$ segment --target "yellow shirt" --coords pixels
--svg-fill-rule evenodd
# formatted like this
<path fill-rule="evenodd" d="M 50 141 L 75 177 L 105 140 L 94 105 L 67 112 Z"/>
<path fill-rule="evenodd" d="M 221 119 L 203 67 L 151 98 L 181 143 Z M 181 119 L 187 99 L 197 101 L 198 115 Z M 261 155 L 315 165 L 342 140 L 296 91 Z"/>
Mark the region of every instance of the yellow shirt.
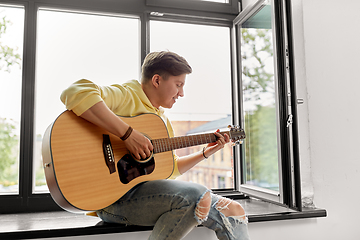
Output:
<path fill-rule="evenodd" d="M 174 131 L 170 121 L 168 119 L 164 114 L 164 110 L 162 108 L 158 109 L 153 106 L 142 89 L 140 83 L 134 79 L 121 85 L 117 84 L 109 86 L 99 86 L 88 80 L 83 79 L 74 83 L 68 88 L 61 93 L 61 100 L 65 105 L 68 110 L 72 110 L 78 116 L 83 113 L 98 102 L 103 101 L 109 108 L 112 111 L 117 115 L 127 117 L 136 116 L 143 113 L 153 113 L 161 117 L 165 122 L 170 137 L 174 137 Z M 178 156 L 174 154 L 174 170 L 170 178 L 174 179 L 180 175 L 177 165 Z"/>

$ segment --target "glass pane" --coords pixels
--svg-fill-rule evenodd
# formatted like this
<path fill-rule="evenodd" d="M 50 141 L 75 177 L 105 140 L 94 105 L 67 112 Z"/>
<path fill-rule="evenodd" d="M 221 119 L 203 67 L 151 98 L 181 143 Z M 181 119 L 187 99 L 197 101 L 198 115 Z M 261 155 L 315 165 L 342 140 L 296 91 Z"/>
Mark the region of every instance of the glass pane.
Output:
<path fill-rule="evenodd" d="M 115 16 L 108 16 L 44 10 L 40 10 L 38 16 L 36 80 L 36 137 L 34 163 L 34 175 L 35 191 L 47 190 L 44 174 L 42 167 L 41 148 L 42 137 L 46 129 L 65 108 L 60 99 L 60 93 L 72 83 L 83 78 L 88 79 L 99 85 L 108 85 L 116 83 L 122 83 L 132 79 L 139 79 L 140 65 L 139 40 L 139 20 L 135 18 L 130 18 Z"/>
<path fill-rule="evenodd" d="M 21 108 L 22 71 L 23 40 L 24 24 L 24 9 L 15 7 L 3 6 L 0 5 L 0 82 L 1 86 L 0 103 L 0 194 L 7 193 L 18 193 L 19 165 L 20 122 Z"/>
<path fill-rule="evenodd" d="M 230 29 L 226 27 L 205 26 L 193 24 L 175 23 L 159 21 L 150 21 L 150 27 L 151 31 L 150 36 L 151 51 L 169 50 L 185 57 L 193 69 L 193 73 L 188 75 L 184 89 L 185 93 L 185 97 L 179 99 L 172 109 L 166 111 L 167 115 L 172 122 L 174 127 L 176 136 L 182 136 L 190 134 L 200 134 L 206 132 L 213 132 L 219 129 L 226 128 L 231 122 L 232 105 L 231 102 L 231 78 L 230 55 Z M 179 178 L 180 179 L 199 183 L 211 188 L 233 188 L 233 159 L 231 147 L 229 143 L 223 150 L 203 161 Z M 203 146 L 195 146 L 195 147 L 177 150 L 177 154 L 180 156 L 202 151 Z"/>
<path fill-rule="evenodd" d="M 245 145 L 246 175 L 246 183 L 260 187 L 279 191 L 278 151 L 277 140 L 276 108 L 275 97 L 274 63 L 273 56 L 273 41 L 271 25 L 271 7 L 268 5 L 241 25 L 241 42 L 242 64 L 243 107 L 245 122 L 245 130 L 246 134 Z"/>

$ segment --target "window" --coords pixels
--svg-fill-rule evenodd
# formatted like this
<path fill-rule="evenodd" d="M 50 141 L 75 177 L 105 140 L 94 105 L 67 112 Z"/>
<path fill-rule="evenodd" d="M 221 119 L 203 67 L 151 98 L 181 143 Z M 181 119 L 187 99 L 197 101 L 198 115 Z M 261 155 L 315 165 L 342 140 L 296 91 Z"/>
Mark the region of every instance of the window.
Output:
<path fill-rule="evenodd" d="M 193 73 L 187 76 L 186 84 L 184 89 L 185 97 L 179 99 L 172 109 L 167 110 L 167 115 L 172 122 L 177 135 L 200 134 L 206 132 L 213 132 L 219 129 L 223 129 L 232 123 L 231 84 L 230 31 L 230 27 L 212 26 L 151 20 L 150 23 L 150 51 L 167 50 L 175 52 L 185 57 L 193 69 Z M 202 162 L 179 178 L 189 182 L 194 174 L 203 175 L 203 177 L 197 177 L 195 182 L 202 184 L 212 189 L 227 188 L 231 189 L 234 187 L 233 180 L 233 166 L 232 147 L 228 144 L 224 150 L 227 160 L 221 164 L 221 151 L 210 157 L 209 160 Z M 226 183 L 213 185 L 211 179 L 212 174 L 220 175 L 225 175 L 230 180 Z M 201 151 L 203 146 L 196 146 L 191 148 L 181 149 L 176 151 L 179 156 Z"/>
<path fill-rule="evenodd" d="M 284 9 L 285 5 L 280 1 L 268 1 L 260 0 L 249 6 L 239 15 L 235 21 L 238 39 L 238 55 L 240 74 L 239 73 L 241 108 L 241 121 L 247 135 L 244 143 L 241 147 L 242 153 L 242 174 L 241 191 L 247 194 L 277 202 L 288 204 L 296 208 L 301 207 L 301 202 L 295 200 L 295 196 L 299 197 L 300 193 L 296 188 L 295 171 L 289 169 L 296 169 L 296 155 L 293 155 L 295 147 L 292 143 L 297 140 L 293 130 L 294 110 L 291 100 L 295 91 L 291 87 L 289 44 L 286 30 L 286 23 L 280 14 Z M 293 197 L 290 204 L 289 195 Z"/>
<path fill-rule="evenodd" d="M 0 80 L 2 91 L 0 95 L 0 194 L 18 194 L 19 190 L 19 165 L 21 112 L 22 70 L 22 62 L 23 56 L 22 52 L 23 46 L 24 18 L 24 9 L 20 7 L 8 6 L 0 6 Z"/>

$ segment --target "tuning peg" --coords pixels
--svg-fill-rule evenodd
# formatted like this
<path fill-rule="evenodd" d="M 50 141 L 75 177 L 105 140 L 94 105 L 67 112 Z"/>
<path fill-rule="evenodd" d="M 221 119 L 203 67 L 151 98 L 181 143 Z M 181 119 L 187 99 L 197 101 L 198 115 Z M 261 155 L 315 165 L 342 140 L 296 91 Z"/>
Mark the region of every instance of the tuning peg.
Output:
<path fill-rule="evenodd" d="M 236 141 L 231 144 L 232 146 L 236 146 L 241 144 L 244 142 L 242 140 L 238 140 Z"/>

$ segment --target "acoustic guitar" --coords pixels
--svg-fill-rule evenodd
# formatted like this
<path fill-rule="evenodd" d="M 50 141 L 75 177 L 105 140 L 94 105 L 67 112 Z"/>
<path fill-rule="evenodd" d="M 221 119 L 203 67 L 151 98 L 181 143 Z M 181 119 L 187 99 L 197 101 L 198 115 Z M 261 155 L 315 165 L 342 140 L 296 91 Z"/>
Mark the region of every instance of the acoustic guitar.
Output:
<path fill-rule="evenodd" d="M 149 113 L 133 117 L 119 117 L 128 124 L 142 133 L 151 140 L 154 148 L 151 158 L 139 161 L 134 158 L 125 147 L 124 142 L 114 135 L 76 115 L 71 111 L 65 111 L 46 129 L 42 144 L 42 152 L 46 181 L 52 197 L 59 206 L 70 212 L 82 212 L 98 210 L 107 207 L 116 201 L 132 188 L 141 182 L 168 178 L 172 175 L 174 168 L 173 150 L 198 145 L 214 142 L 217 140 L 216 135 L 211 133 L 170 138 L 165 123 L 158 115 Z M 237 143 L 246 137 L 244 131 L 238 127 L 229 126 L 230 130 L 221 134 L 227 133 L 233 142 Z"/>

